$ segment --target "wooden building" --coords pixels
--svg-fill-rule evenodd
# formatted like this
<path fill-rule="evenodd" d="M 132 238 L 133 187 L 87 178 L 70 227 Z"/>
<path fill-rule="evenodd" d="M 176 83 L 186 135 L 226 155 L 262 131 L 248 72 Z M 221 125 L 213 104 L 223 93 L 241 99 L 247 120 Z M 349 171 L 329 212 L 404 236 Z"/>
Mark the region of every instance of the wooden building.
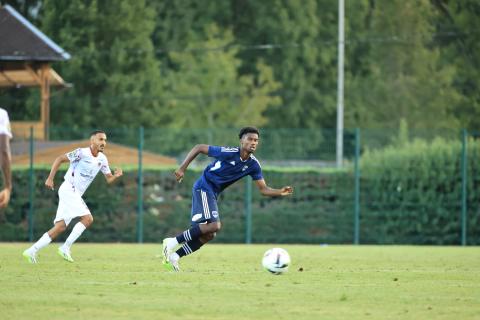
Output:
<path fill-rule="evenodd" d="M 40 113 L 40 121 L 11 121 L 12 129 L 14 137 L 29 137 L 30 127 L 34 127 L 34 138 L 40 140 L 48 140 L 50 111 L 50 87 L 55 86 L 69 86 L 51 67 L 51 62 L 64 61 L 70 59 L 71 55 L 56 44 L 8 4 L 0 8 L 0 87 L 39 87 L 41 92 Z"/>

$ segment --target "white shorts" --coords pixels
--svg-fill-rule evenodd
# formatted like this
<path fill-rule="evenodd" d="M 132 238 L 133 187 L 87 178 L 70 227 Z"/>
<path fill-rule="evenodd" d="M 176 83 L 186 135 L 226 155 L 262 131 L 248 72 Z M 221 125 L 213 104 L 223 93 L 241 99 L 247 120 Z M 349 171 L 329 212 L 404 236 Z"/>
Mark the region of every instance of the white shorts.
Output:
<path fill-rule="evenodd" d="M 59 203 L 54 223 L 64 220 L 65 224 L 68 226 L 72 219 L 82 216 L 92 214 L 79 193 L 77 193 L 74 187 L 71 183 L 67 182 L 63 182 L 59 189 L 58 193 L 59 197 Z"/>

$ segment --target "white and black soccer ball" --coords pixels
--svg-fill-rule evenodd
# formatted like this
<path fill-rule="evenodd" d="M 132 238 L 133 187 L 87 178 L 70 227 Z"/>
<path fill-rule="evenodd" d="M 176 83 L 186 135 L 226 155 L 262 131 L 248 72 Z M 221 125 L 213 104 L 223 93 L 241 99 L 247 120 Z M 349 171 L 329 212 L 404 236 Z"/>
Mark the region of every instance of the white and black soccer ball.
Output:
<path fill-rule="evenodd" d="M 262 262 L 263 267 L 268 271 L 273 274 L 281 274 L 287 271 L 291 261 L 290 257 L 287 251 L 281 248 L 273 248 L 266 251 L 263 257 Z"/>

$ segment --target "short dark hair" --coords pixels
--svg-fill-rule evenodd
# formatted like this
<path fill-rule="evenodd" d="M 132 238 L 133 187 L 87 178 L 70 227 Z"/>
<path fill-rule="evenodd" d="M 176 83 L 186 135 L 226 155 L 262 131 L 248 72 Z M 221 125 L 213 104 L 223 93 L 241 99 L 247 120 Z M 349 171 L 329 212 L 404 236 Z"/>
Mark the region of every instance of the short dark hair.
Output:
<path fill-rule="evenodd" d="M 98 130 L 94 130 L 90 133 L 90 137 L 91 137 L 99 133 L 107 134 L 106 133 L 106 132 L 102 130 L 96 129 Z"/>
<path fill-rule="evenodd" d="M 239 139 L 243 139 L 242 138 L 245 134 L 252 133 L 256 133 L 259 137 L 260 135 L 259 130 L 255 127 L 245 127 L 241 129 L 239 135 Z"/>

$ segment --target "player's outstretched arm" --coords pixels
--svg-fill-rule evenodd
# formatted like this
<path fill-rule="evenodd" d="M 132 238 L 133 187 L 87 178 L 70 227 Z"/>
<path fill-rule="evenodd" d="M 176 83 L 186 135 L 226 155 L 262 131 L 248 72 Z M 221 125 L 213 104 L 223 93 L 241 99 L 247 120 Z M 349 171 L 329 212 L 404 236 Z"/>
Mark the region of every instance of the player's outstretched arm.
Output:
<path fill-rule="evenodd" d="M 115 168 L 113 174 L 106 174 L 105 177 L 108 184 L 110 184 L 114 182 L 117 179 L 123 175 L 123 170 L 120 168 Z"/>
<path fill-rule="evenodd" d="M 55 175 L 59 168 L 62 163 L 69 162 L 69 160 L 67 156 L 66 155 L 62 155 L 58 157 L 57 157 L 52 165 L 52 167 L 50 173 L 45 182 L 45 186 L 49 188 L 50 189 L 54 190 L 54 179 Z"/>
<path fill-rule="evenodd" d="M 261 180 L 256 180 L 255 182 L 262 195 L 267 196 L 275 197 L 276 196 L 284 196 L 291 195 L 293 192 L 293 187 L 289 186 L 282 187 L 281 189 L 277 189 L 271 188 L 267 185 L 264 179 L 259 179 Z"/>
<path fill-rule="evenodd" d="M 11 155 L 9 141 L 9 136 L 2 134 L 0 137 L 0 160 L 4 181 L 4 189 L 0 193 L 0 207 L 2 208 L 7 206 L 9 202 L 12 189 L 11 168 Z"/>
<path fill-rule="evenodd" d="M 203 144 L 196 144 L 190 151 L 180 166 L 174 173 L 177 181 L 181 182 L 184 176 L 186 170 L 191 162 L 201 153 L 207 155 L 208 155 L 208 153 L 209 145 Z"/>

